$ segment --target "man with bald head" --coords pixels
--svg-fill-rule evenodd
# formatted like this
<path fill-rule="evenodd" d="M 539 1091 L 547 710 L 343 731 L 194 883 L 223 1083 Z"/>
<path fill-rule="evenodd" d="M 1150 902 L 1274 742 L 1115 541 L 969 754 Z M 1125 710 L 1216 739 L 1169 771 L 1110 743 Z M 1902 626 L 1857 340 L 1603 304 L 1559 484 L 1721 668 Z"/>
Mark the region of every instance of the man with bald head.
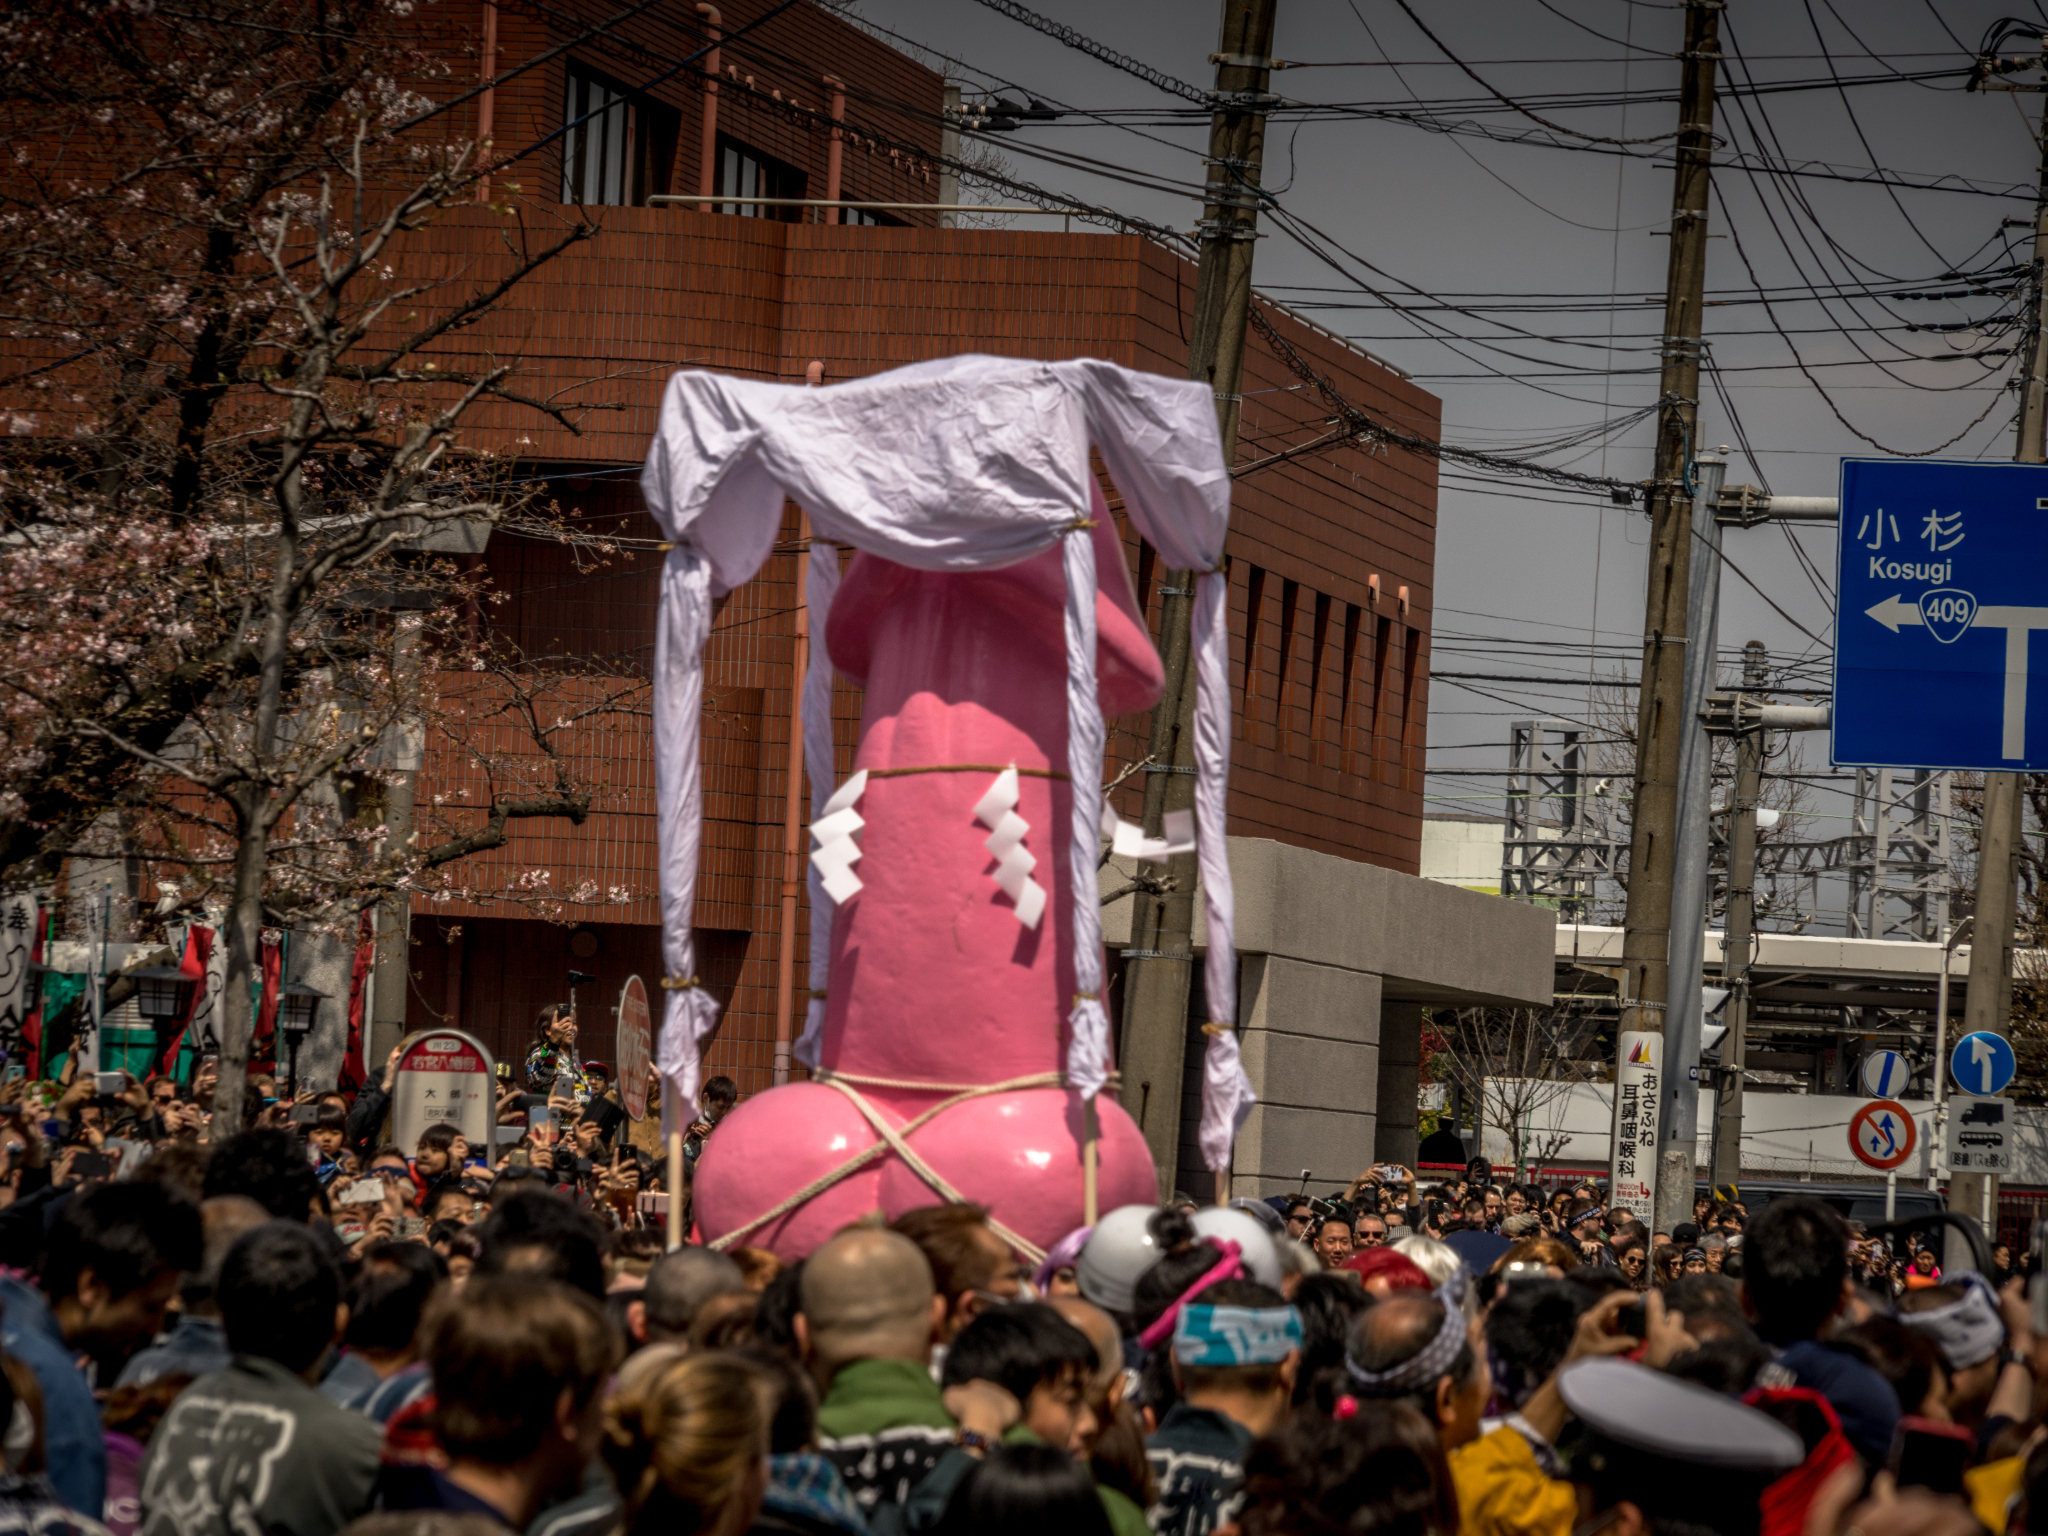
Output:
<path fill-rule="evenodd" d="M 902 1504 L 913 1489 L 963 1435 L 993 1441 L 1016 1420 L 1020 1405 L 990 1402 L 995 1390 L 980 1382 L 942 1394 L 930 1371 L 931 1354 L 946 1325 L 945 1302 L 936 1292 L 931 1266 L 915 1243 L 887 1229 L 862 1227 L 840 1232 L 805 1262 L 793 1331 L 823 1394 L 818 1416 L 820 1449 L 836 1464 L 853 1495 L 870 1517 L 881 1506 Z"/>

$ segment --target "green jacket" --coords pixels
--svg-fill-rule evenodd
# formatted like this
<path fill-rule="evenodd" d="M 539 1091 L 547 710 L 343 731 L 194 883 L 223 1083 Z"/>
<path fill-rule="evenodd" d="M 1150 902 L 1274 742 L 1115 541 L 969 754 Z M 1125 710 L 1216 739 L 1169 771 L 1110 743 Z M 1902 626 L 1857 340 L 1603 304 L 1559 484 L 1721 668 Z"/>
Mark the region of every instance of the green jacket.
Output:
<path fill-rule="evenodd" d="M 903 1359 L 868 1359 L 845 1365 L 834 1376 L 819 1409 L 819 1450 L 835 1463 L 850 1492 L 871 1521 L 878 1509 L 900 1507 L 954 1445 L 956 1425 L 943 1406 L 940 1388 L 922 1363 Z"/>

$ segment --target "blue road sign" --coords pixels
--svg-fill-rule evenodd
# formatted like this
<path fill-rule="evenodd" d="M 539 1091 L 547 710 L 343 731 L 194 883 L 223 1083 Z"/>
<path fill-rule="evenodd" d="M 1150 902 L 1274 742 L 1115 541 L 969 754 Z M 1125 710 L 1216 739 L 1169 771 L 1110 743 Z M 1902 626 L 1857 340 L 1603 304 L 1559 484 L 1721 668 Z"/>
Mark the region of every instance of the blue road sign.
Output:
<path fill-rule="evenodd" d="M 1976 1032 L 1965 1036 L 1957 1042 L 1950 1061 L 1951 1071 L 1956 1082 L 1965 1093 L 1978 1096 L 1991 1096 L 2000 1093 L 2012 1080 L 2016 1071 L 2016 1060 L 2011 1044 L 2004 1038 L 1989 1032 Z"/>
<path fill-rule="evenodd" d="M 2048 767 L 2048 465 L 1844 459 L 1841 474 L 1832 754 L 1836 765 L 2015 771 Z M 2043 684 L 2031 687 L 2030 649 L 2038 635 L 2044 646 Z"/>
<path fill-rule="evenodd" d="M 1911 1076 L 1911 1067 L 1899 1052 L 1881 1049 L 1863 1058 L 1860 1069 L 1860 1081 L 1871 1097 L 1882 1099 L 1896 1099 L 1904 1092 Z"/>

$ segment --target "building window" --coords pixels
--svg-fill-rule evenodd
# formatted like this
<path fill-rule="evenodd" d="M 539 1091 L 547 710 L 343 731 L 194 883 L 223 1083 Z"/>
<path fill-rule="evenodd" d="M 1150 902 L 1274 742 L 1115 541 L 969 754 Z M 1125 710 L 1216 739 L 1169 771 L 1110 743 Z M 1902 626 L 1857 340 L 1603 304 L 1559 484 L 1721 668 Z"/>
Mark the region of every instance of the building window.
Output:
<path fill-rule="evenodd" d="M 572 65 L 566 72 L 562 202 L 574 204 L 619 205 L 638 202 L 635 111 L 629 94 L 599 77 Z"/>
<path fill-rule="evenodd" d="M 805 173 L 740 142 L 721 136 L 719 140 L 718 194 L 721 198 L 750 197 L 797 200 L 805 197 Z M 783 207 L 727 201 L 719 203 L 720 213 L 773 218 L 798 223 L 806 210 L 795 207 Z"/>
<path fill-rule="evenodd" d="M 857 225 L 883 227 L 902 227 L 903 221 L 884 213 L 866 209 L 841 209 L 841 222 L 848 225 Z"/>
<path fill-rule="evenodd" d="M 681 114 L 579 65 L 571 64 L 565 72 L 562 202 L 589 205 L 639 205 L 650 193 L 667 191 Z"/>

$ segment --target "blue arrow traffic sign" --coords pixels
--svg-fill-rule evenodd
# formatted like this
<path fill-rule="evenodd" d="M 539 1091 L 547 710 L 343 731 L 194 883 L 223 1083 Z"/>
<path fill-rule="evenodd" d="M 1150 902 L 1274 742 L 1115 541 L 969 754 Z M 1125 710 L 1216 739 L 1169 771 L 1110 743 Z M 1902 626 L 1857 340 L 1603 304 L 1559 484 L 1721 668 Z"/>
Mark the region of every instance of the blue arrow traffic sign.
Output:
<path fill-rule="evenodd" d="M 1894 1099 L 1904 1092 L 1911 1076 L 1911 1067 L 1899 1052 L 1881 1049 L 1863 1058 L 1860 1069 L 1860 1079 L 1867 1092 L 1878 1099 Z"/>
<path fill-rule="evenodd" d="M 2048 465 L 1844 459 L 1841 473 L 1832 753 L 1836 765 L 2010 771 L 2048 766 Z M 2037 636 L 2045 649 L 2042 669 L 2029 667 Z"/>
<path fill-rule="evenodd" d="M 1977 1032 L 1966 1035 L 1958 1041 L 1950 1060 L 1951 1072 L 1956 1082 L 1965 1093 L 1978 1096 L 1998 1095 L 2012 1080 L 2016 1071 L 2016 1060 L 2011 1044 L 2002 1037 L 1990 1032 Z"/>

